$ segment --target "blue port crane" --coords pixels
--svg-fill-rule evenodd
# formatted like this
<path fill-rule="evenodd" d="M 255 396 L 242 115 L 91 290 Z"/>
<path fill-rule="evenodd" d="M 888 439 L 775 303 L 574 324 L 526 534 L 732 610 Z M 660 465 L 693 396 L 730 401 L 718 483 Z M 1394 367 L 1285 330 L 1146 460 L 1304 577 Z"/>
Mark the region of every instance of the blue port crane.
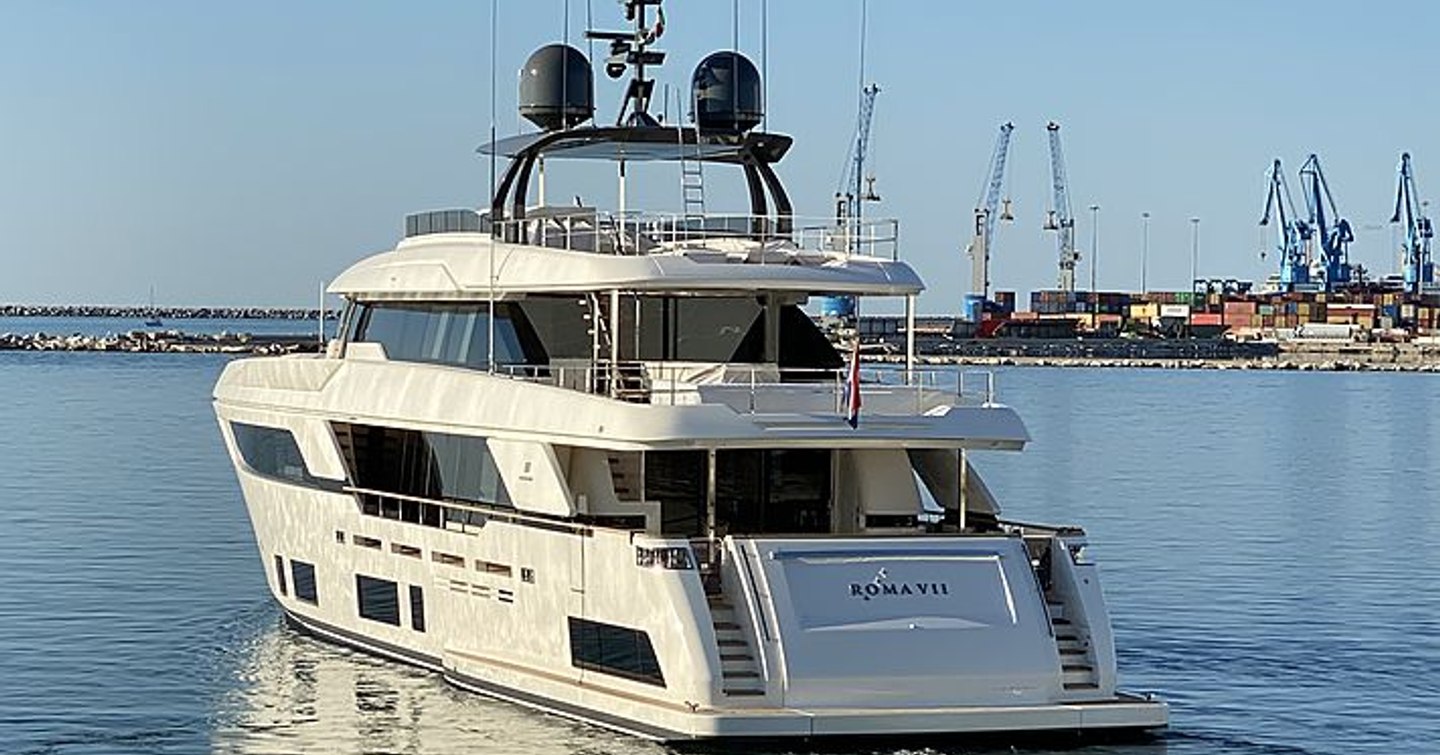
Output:
<path fill-rule="evenodd" d="M 881 200 L 874 190 L 874 175 L 866 176 L 864 172 L 876 95 L 881 91 L 877 84 L 872 83 L 862 87 L 856 123 L 855 140 L 851 143 L 835 198 L 836 232 L 841 247 L 848 253 L 859 252 L 862 210 L 864 202 L 877 202 Z M 843 321 L 854 321 L 857 300 L 852 296 L 827 296 L 820 299 L 821 317 Z"/>
<path fill-rule="evenodd" d="M 1424 289 L 1434 284 L 1434 267 L 1431 261 L 1431 243 L 1434 233 L 1431 221 L 1425 213 L 1416 191 L 1410 153 L 1403 153 L 1398 171 L 1399 177 L 1395 209 L 1390 223 L 1403 223 L 1405 228 L 1404 255 L 1404 280 L 1407 291 L 1418 295 L 1424 293 Z"/>
<path fill-rule="evenodd" d="M 873 83 L 862 88 L 854 141 L 847 156 L 846 167 L 836 192 L 837 218 L 843 226 L 847 222 L 852 229 L 857 229 L 862 215 L 863 202 L 879 201 L 880 197 L 874 192 L 874 175 L 866 177 L 864 172 L 876 95 L 881 89 Z"/>
<path fill-rule="evenodd" d="M 1281 160 L 1276 158 L 1269 173 L 1267 198 L 1264 211 L 1259 226 L 1269 226 L 1273 217 L 1276 221 L 1281 285 L 1288 291 L 1308 288 L 1311 284 L 1307 248 L 1314 232 L 1307 221 L 1300 218 L 1296 212 L 1282 168 Z"/>
<path fill-rule="evenodd" d="M 1075 268 L 1080 256 L 1074 246 L 1075 221 L 1071 212 L 1065 168 L 1059 133 L 1060 125 L 1052 121 L 1047 124 L 1051 163 L 1052 183 L 1052 205 L 1047 214 L 1044 230 L 1057 232 L 1059 276 L 1058 286 L 1061 291 L 1075 291 Z"/>
<path fill-rule="evenodd" d="M 1324 283 L 1326 290 L 1332 290 L 1349 285 L 1352 281 L 1352 268 L 1348 259 L 1348 246 L 1354 239 L 1354 232 L 1349 221 L 1340 217 L 1317 156 L 1311 153 L 1299 172 L 1308 213 L 1308 224 L 1318 240 L 1324 259 Z"/>
<path fill-rule="evenodd" d="M 1008 122 L 1001 125 L 989 166 L 989 171 L 975 210 L 975 235 L 968 248 L 972 261 L 972 295 L 966 299 L 966 317 L 972 321 L 979 321 L 989 294 L 989 263 L 996 220 L 1013 221 L 1009 200 L 1005 198 L 1003 210 L 1001 204 L 1007 158 L 1011 136 L 1015 126 Z"/>

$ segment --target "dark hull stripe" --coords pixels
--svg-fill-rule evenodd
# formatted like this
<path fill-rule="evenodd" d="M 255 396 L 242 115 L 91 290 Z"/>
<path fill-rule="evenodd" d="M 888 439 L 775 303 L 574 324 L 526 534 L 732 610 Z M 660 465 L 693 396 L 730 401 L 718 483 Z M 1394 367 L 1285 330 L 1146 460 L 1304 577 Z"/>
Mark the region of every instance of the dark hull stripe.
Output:
<path fill-rule="evenodd" d="M 285 609 L 285 616 L 287 623 L 315 636 L 427 669 L 436 672 L 443 672 L 443 664 L 438 658 L 367 637 L 351 631 L 293 613 L 289 609 Z"/>
<path fill-rule="evenodd" d="M 482 680 L 448 669 L 445 673 L 446 680 L 457 686 L 477 693 L 578 720 L 631 735 L 654 740 L 680 740 L 693 738 L 688 735 L 606 713 L 553 700 Z"/>
<path fill-rule="evenodd" d="M 312 619 L 299 616 L 285 609 L 287 623 L 317 637 L 437 672 L 449 683 L 472 692 L 633 736 L 662 741 L 696 740 L 694 736 L 548 698 L 479 679 L 444 667 L 440 659 L 380 641 Z M 1117 725 L 1113 727 L 1087 727 L 1043 731 L 977 732 L 946 734 L 907 734 L 896 732 L 881 734 L 841 735 L 723 735 L 705 740 L 787 741 L 797 738 L 812 740 L 839 738 L 859 741 L 883 736 L 887 742 L 896 737 L 942 742 L 961 740 L 968 742 L 1051 742 L 1057 737 L 1101 737 L 1103 741 L 1112 737 L 1122 741 L 1132 737 L 1148 739 L 1147 726 Z M 1126 702 L 1140 702 L 1142 698 L 1126 695 Z"/>

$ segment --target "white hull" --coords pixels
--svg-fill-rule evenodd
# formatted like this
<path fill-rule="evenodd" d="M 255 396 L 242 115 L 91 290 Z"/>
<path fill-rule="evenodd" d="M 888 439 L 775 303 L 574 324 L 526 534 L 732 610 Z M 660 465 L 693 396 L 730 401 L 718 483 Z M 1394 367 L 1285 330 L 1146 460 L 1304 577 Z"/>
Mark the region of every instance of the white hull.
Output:
<path fill-rule="evenodd" d="M 641 737 L 662 740 L 880 735 L 937 735 L 991 732 L 1144 729 L 1166 725 L 1165 704 L 1114 691 L 1112 658 L 1094 658 L 1096 685 L 1078 693 L 1065 687 L 1066 675 L 1039 591 L 1027 575 L 1020 579 L 1019 538 L 923 538 L 776 540 L 732 539 L 727 545 L 740 567 L 726 573 L 725 593 L 748 648 L 756 648 L 751 687 L 734 694 L 712 612 L 718 610 L 696 571 L 637 567 L 632 544 L 650 538 L 592 528 L 540 528 L 494 518 L 470 533 L 363 515 L 350 494 L 309 490 L 259 477 L 241 468 L 240 475 L 272 591 L 292 622 L 321 637 L 436 672 L 463 689 Z M 760 559 L 793 546 L 809 552 L 842 550 L 894 566 L 921 557 L 954 552 L 1004 565 L 988 588 L 959 573 L 975 590 L 998 589 L 1013 618 L 982 628 L 994 616 L 919 616 L 890 627 L 858 616 L 829 616 L 831 636 L 852 636 L 829 649 L 815 645 L 817 627 L 805 628 L 803 612 L 854 612 L 863 600 L 848 606 L 786 593 L 809 588 Z M 665 677 L 663 687 L 574 666 L 565 619 L 577 614 L 648 631 Z M 357 617 L 356 573 L 399 584 L 401 622 L 396 627 Z M 291 575 L 282 596 L 272 558 L 315 564 L 317 603 L 297 599 Z M 414 631 L 405 594 L 412 585 L 424 591 L 425 632 Z M 967 640 L 975 657 L 949 664 L 932 654 L 937 647 L 967 657 Z M 1108 645 L 1108 627 L 1096 627 L 1091 643 Z M 916 673 L 920 666 L 939 666 L 945 674 Z M 522 581 L 522 569 L 533 570 L 533 582 Z"/>

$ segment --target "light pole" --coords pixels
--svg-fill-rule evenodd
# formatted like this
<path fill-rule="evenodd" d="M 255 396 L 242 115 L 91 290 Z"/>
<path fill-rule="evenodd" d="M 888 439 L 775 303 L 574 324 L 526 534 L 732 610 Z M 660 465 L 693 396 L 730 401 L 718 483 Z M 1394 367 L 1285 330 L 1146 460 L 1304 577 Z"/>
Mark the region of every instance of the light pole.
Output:
<path fill-rule="evenodd" d="M 1097 204 L 1092 204 L 1088 206 L 1092 216 L 1091 227 L 1092 231 L 1091 246 L 1090 281 L 1090 294 L 1092 298 L 1092 328 L 1098 328 L 1099 296 L 1096 286 L 1096 279 L 1098 263 L 1098 212 L 1101 207 Z"/>
<path fill-rule="evenodd" d="M 1140 291 L 1143 295 L 1147 289 L 1147 273 L 1148 257 L 1150 214 L 1149 212 L 1142 212 L 1143 237 L 1142 246 L 1142 257 L 1141 274 Z"/>
<path fill-rule="evenodd" d="M 1191 281 L 1191 291 L 1194 291 L 1197 278 L 1198 260 L 1198 237 L 1200 217 L 1193 217 L 1189 219 L 1192 226 L 1192 254 L 1190 275 Z"/>
<path fill-rule="evenodd" d="M 1194 300 L 1194 295 L 1196 287 L 1195 282 L 1197 277 L 1198 255 L 1198 233 L 1200 217 L 1192 217 L 1190 220 L 1192 227 L 1192 247 L 1191 270 L 1190 274 L 1192 299 L 1190 309 L 1191 321 L 1193 325 L 1193 316 L 1196 303 Z M 1207 303 L 1207 313 L 1208 311 L 1208 301 Z"/>

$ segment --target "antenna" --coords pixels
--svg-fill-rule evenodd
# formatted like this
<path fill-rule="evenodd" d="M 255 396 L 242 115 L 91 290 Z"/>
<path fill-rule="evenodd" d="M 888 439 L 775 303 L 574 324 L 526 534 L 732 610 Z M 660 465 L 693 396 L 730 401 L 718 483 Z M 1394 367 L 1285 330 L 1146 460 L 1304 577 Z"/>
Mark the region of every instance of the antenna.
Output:
<path fill-rule="evenodd" d="M 769 108 L 770 102 L 768 95 L 768 0 L 761 0 L 761 36 L 762 100 Z M 761 125 L 762 130 L 768 127 L 768 114 L 762 114 Z"/>
<path fill-rule="evenodd" d="M 664 11 L 661 7 L 663 0 L 624 0 L 626 19 L 634 22 L 634 32 L 620 32 L 588 30 L 584 33 L 588 40 L 605 40 L 610 42 L 610 54 L 606 61 L 605 70 L 610 79 L 618 79 L 625 75 L 627 67 L 631 69 L 631 78 L 615 125 L 646 126 L 658 127 L 659 123 L 648 112 L 655 81 L 646 77 L 645 67 L 662 65 L 666 56 L 663 51 L 646 49 L 663 35 L 665 27 Z M 653 26 L 647 22 L 647 9 L 656 5 L 656 18 Z"/>

